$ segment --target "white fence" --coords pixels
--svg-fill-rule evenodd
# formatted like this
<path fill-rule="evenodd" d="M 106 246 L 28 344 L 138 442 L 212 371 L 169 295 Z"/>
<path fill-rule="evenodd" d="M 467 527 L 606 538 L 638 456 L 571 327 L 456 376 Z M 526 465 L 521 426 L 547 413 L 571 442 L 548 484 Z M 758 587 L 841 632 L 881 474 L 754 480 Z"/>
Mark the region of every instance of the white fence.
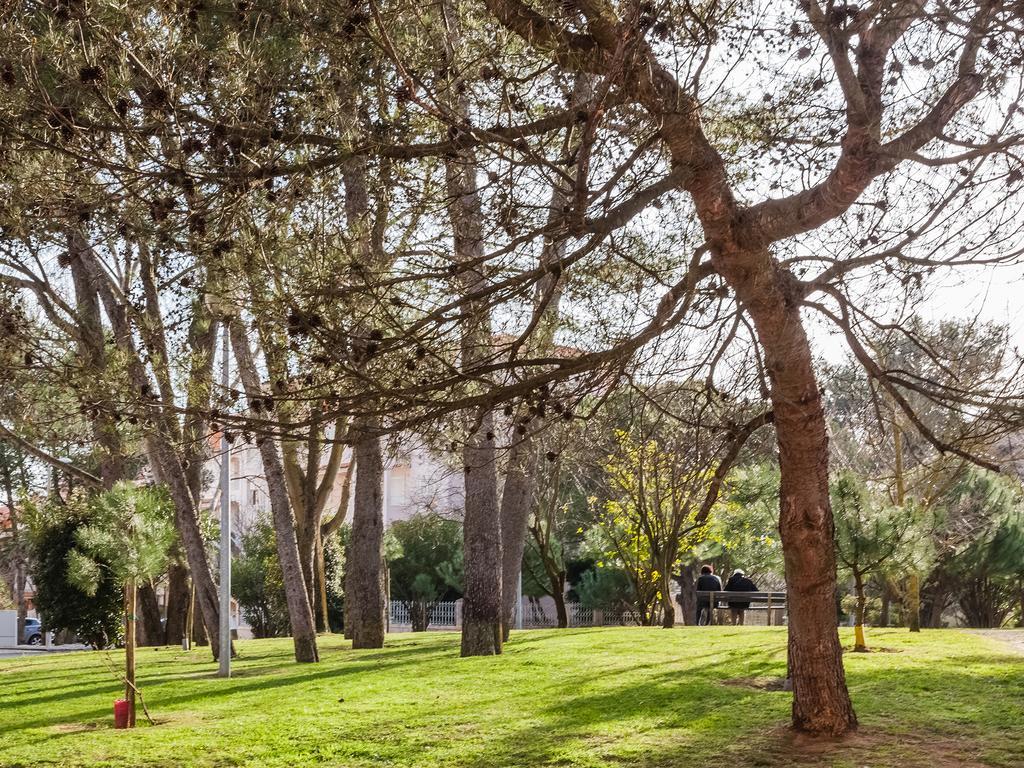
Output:
<path fill-rule="evenodd" d="M 452 629 L 461 626 L 461 600 L 453 602 L 441 602 L 433 604 L 429 616 L 428 628 L 439 629 Z M 412 621 L 408 604 L 398 601 L 390 601 L 390 622 L 393 627 L 412 627 Z"/>
<path fill-rule="evenodd" d="M 577 602 L 566 602 L 566 611 L 569 627 L 634 625 L 639 623 L 639 616 L 633 611 L 605 611 L 588 609 Z M 543 602 L 524 597 L 522 604 L 522 625 L 524 629 L 551 628 L 558 627 L 557 613 L 552 603 L 547 601 Z M 461 618 L 462 601 L 442 602 L 433 604 L 427 629 L 440 630 L 451 630 L 461 628 Z M 393 629 L 402 630 L 411 628 L 412 622 L 408 604 L 398 601 L 390 601 L 390 624 Z M 514 626 L 518 626 L 514 619 Z"/>

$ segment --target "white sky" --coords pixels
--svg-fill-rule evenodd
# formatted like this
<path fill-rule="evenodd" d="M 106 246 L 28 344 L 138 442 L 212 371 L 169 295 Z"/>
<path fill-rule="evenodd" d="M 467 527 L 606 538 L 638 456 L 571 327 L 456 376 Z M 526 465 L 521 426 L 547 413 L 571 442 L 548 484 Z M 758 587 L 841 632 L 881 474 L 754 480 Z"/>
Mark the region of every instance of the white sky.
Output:
<path fill-rule="evenodd" d="M 951 269 L 932 279 L 928 297 L 917 307 L 921 316 L 932 323 L 948 319 L 963 319 L 976 318 L 985 321 L 1009 325 L 1010 345 L 1024 354 L 1024 265 L 1016 264 L 1004 266 Z M 806 316 L 815 353 L 833 364 L 839 362 L 848 356 L 848 348 L 842 336 L 820 320 L 815 312 L 806 312 Z"/>

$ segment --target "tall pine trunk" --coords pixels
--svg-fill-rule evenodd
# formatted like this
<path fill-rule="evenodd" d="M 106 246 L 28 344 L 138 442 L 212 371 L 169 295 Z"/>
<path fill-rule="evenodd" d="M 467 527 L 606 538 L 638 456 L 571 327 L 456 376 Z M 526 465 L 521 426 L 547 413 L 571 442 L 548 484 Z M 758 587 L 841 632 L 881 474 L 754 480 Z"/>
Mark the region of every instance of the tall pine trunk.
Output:
<path fill-rule="evenodd" d="M 169 568 L 168 577 L 166 605 L 166 623 L 164 627 L 164 643 L 168 645 L 180 645 L 185 634 L 190 600 L 190 593 L 187 569 L 180 563 L 175 560 Z"/>
<path fill-rule="evenodd" d="M 137 593 L 137 601 L 140 621 L 138 627 L 138 644 L 142 646 L 159 646 L 164 644 L 164 633 L 156 591 L 150 583 L 146 582 L 138 586 Z"/>
<path fill-rule="evenodd" d="M 501 521 L 499 515 L 497 496 L 496 458 L 493 440 L 493 413 L 487 411 L 480 415 L 480 426 L 472 432 L 463 451 L 465 479 L 464 555 L 464 582 L 461 649 L 461 656 L 500 655 L 503 641 L 502 562 Z"/>
<path fill-rule="evenodd" d="M 282 573 L 286 601 L 296 661 L 301 662 L 318 662 L 319 658 L 311 598 L 303 572 L 295 530 L 295 520 L 287 490 L 282 462 L 275 441 L 266 435 L 257 439 L 269 495 L 278 558 Z M 252 354 L 245 326 L 238 318 L 228 321 L 232 346 L 242 384 L 248 398 L 254 400 L 262 396 L 259 377 Z"/>
<path fill-rule="evenodd" d="M 357 463 L 353 520 L 349 548 L 349 556 L 346 562 L 345 629 L 346 637 L 351 636 L 353 648 L 382 648 L 385 640 L 385 601 L 383 555 L 383 499 L 382 488 L 384 471 L 380 438 L 374 432 L 375 425 L 369 420 L 362 420 L 357 429 L 358 438 L 354 448 Z"/>
<path fill-rule="evenodd" d="M 503 639 L 507 640 L 514 617 L 526 537 L 535 487 L 535 469 L 532 465 L 533 457 L 532 437 L 524 437 L 513 445 L 509 453 L 501 499 L 500 509 L 502 557 L 502 611 Z"/>

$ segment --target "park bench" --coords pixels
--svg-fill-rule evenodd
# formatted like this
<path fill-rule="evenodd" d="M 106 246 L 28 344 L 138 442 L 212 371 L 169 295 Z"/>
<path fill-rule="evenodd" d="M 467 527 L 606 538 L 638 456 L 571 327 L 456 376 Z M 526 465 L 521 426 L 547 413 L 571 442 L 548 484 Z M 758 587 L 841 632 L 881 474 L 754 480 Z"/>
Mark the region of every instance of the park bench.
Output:
<path fill-rule="evenodd" d="M 717 621 L 718 611 L 730 608 L 730 603 L 749 603 L 748 611 L 767 611 L 767 625 L 779 624 L 783 623 L 787 604 L 786 599 L 786 592 L 764 592 L 712 591 L 698 590 L 696 593 L 698 606 L 710 606 L 711 623 L 722 623 Z"/>

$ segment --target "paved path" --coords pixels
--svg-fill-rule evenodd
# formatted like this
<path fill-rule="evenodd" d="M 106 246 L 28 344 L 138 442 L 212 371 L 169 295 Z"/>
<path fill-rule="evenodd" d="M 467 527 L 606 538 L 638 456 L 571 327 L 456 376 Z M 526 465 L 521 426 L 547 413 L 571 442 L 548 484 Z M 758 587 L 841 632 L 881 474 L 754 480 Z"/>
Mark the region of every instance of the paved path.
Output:
<path fill-rule="evenodd" d="M 1024 655 L 1024 629 L 1010 629 L 1006 630 L 975 630 L 974 633 L 996 639 L 1008 645 L 1017 652 Z"/>
<path fill-rule="evenodd" d="M 52 646 L 48 648 L 44 646 L 0 646 L 0 658 L 8 657 L 29 656 L 33 656 L 51 653 L 57 653 L 85 650 L 89 647 L 81 644 L 68 644 L 70 645 Z"/>

